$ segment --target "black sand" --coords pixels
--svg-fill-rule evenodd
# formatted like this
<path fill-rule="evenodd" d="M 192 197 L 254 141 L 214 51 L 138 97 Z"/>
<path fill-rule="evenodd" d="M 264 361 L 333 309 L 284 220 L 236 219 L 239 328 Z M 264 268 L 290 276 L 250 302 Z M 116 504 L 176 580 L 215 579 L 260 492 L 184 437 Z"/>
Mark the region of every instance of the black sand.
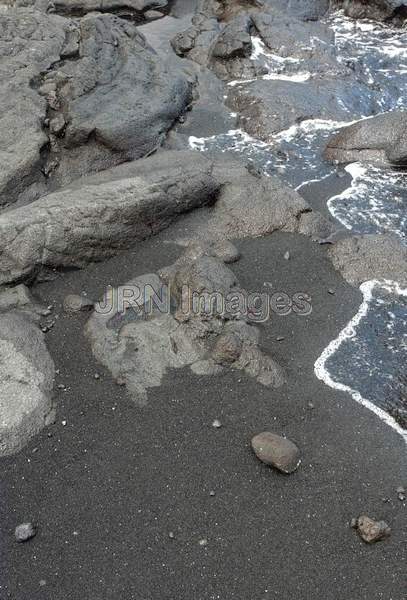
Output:
<path fill-rule="evenodd" d="M 263 344 L 288 371 L 289 384 L 278 390 L 268 390 L 236 371 L 220 377 L 197 377 L 188 370 L 169 372 L 163 386 L 150 392 L 148 406 L 138 407 L 94 360 L 82 333 L 86 315 L 65 317 L 60 306 L 66 294 L 84 291 L 97 298 L 108 284 L 118 284 L 172 262 L 180 249 L 157 238 L 144 243 L 133 253 L 81 271 L 69 272 L 35 289 L 47 305 L 53 302 L 60 317 L 46 339 L 59 373 L 57 383 L 67 384 L 68 391 L 57 391 L 57 423 L 35 438 L 18 456 L 2 461 L 1 534 L 3 550 L 9 555 L 7 569 L 1 573 L 0 599 L 27 600 L 123 600 L 302 599 L 401 600 L 405 598 L 406 527 L 405 507 L 397 498 L 396 489 L 406 481 L 406 457 L 404 440 L 370 411 L 317 380 L 312 370 L 315 359 L 358 309 L 360 293 L 343 282 L 325 257 L 326 248 L 301 236 L 277 233 L 266 238 L 239 242 L 242 258 L 233 267 L 244 287 L 261 292 L 268 281 L 276 291 L 310 293 L 314 312 L 308 317 L 277 317 L 262 326 Z M 285 434 L 298 444 L 304 456 L 301 468 L 292 476 L 284 476 L 258 463 L 249 446 L 252 435 L 266 429 Z M 363 513 L 387 520 L 393 529 L 390 539 L 369 547 L 349 527 L 350 518 Z M 14 542 L 14 527 L 27 519 L 39 525 L 38 535 L 25 545 Z M 217 430 L 210 425 L 216 417 L 225 425 Z M 291 260 L 282 258 L 289 249 Z"/>

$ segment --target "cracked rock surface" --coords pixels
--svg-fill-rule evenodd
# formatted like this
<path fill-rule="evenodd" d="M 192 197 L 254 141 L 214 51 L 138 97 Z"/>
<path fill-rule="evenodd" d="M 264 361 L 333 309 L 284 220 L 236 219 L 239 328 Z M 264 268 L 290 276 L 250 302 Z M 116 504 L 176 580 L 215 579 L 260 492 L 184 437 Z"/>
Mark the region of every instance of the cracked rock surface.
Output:
<path fill-rule="evenodd" d="M 54 376 L 54 364 L 46 348 L 43 335 L 33 317 L 26 313 L 15 311 L 0 314 L 0 456 L 4 456 L 18 451 L 36 434 L 44 427 L 53 421 L 55 415 L 52 399 L 52 392 Z"/>
<path fill-rule="evenodd" d="M 0 180 L 0 203 L 9 204 L 19 199 L 24 203 L 37 197 L 46 190 L 69 182 L 77 177 L 146 155 L 160 145 L 169 129 L 191 100 L 191 81 L 175 67 L 166 67 L 133 24 L 108 14 L 91 14 L 78 21 L 30 9 L 19 8 L 0 12 L 0 43 L 1 71 L 0 100 L 4 110 L 0 119 L 0 135 L 3 140 L 1 158 L 4 165 Z"/>

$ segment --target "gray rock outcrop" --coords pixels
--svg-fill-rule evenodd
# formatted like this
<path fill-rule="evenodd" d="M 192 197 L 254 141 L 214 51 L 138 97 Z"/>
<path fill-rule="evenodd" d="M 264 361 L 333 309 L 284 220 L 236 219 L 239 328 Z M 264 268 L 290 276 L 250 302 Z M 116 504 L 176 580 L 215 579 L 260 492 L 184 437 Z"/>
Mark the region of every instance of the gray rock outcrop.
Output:
<path fill-rule="evenodd" d="M 44 336 L 33 319 L 27 314 L 16 311 L 0 314 L 0 456 L 12 454 L 18 451 L 36 434 L 44 427 L 52 422 L 55 416 L 52 400 L 52 392 L 54 376 L 54 365 L 45 345 Z"/>
<path fill-rule="evenodd" d="M 23 202 L 31 201 L 49 189 L 65 184 L 82 175 L 104 169 L 125 161 L 139 158 L 151 152 L 161 144 L 168 130 L 191 101 L 191 81 L 174 65 L 168 66 L 149 46 L 133 24 L 108 14 L 90 14 L 79 20 L 65 18 L 31 9 L 11 8 L 0 13 L 1 42 L 0 47 L 0 102 L 2 106 L 0 128 L 2 171 L 0 177 L 0 204 L 9 204 L 19 199 Z"/>
<path fill-rule="evenodd" d="M 374 279 L 398 281 L 401 286 L 407 286 L 407 247 L 394 235 L 372 234 L 349 237 L 339 241 L 332 246 L 328 252 L 334 266 L 351 285 L 359 286 L 363 282 Z"/>

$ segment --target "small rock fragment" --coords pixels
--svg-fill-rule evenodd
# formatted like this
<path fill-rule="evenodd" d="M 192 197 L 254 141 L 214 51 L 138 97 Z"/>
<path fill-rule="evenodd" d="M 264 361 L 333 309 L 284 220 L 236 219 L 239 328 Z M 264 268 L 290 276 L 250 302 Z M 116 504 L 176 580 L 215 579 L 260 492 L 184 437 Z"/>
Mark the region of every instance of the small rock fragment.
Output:
<path fill-rule="evenodd" d="M 168 535 L 169 538 L 171 539 L 175 539 L 175 535 L 174 532 L 170 531 Z"/>
<path fill-rule="evenodd" d="M 65 297 L 63 304 L 65 312 L 70 313 L 74 313 L 82 311 L 88 311 L 92 309 L 94 305 L 94 303 L 86 297 L 78 295 L 71 294 Z"/>
<path fill-rule="evenodd" d="M 406 491 L 404 487 L 400 486 L 401 487 L 398 487 L 396 491 L 398 496 L 398 499 L 401 501 L 405 501 L 406 499 Z"/>
<path fill-rule="evenodd" d="M 389 536 L 391 532 L 389 525 L 384 521 L 376 521 L 365 515 L 361 515 L 357 520 L 356 528 L 361 538 L 367 543 L 373 543 L 381 540 Z"/>
<path fill-rule="evenodd" d="M 239 357 L 242 351 L 243 344 L 239 337 L 233 333 L 227 333 L 220 336 L 217 341 L 213 351 L 213 357 L 214 361 L 218 364 L 230 364 L 236 361 Z"/>
<path fill-rule="evenodd" d="M 251 442 L 252 448 L 259 460 L 266 464 L 274 467 L 286 474 L 292 473 L 297 469 L 301 462 L 299 449 L 295 444 L 288 439 L 270 432 L 263 432 L 253 437 Z"/>
<path fill-rule="evenodd" d="M 284 255 L 284 259 L 287 260 L 291 259 L 290 258 L 290 254 L 288 250 Z"/>
<path fill-rule="evenodd" d="M 213 427 L 216 428 L 221 428 L 222 426 L 222 424 L 220 420 L 216 419 L 215 419 L 212 424 Z"/>
<path fill-rule="evenodd" d="M 335 290 L 334 290 L 330 288 L 329 290 L 328 288 L 328 293 L 331 295 L 335 295 Z"/>
<path fill-rule="evenodd" d="M 25 542 L 33 538 L 36 534 L 36 527 L 30 522 L 29 522 L 18 525 L 15 530 L 15 537 L 16 541 L 20 543 Z"/>
<path fill-rule="evenodd" d="M 199 540 L 199 545 L 202 546 L 206 546 L 208 542 L 208 540 L 204 538 L 204 539 Z"/>

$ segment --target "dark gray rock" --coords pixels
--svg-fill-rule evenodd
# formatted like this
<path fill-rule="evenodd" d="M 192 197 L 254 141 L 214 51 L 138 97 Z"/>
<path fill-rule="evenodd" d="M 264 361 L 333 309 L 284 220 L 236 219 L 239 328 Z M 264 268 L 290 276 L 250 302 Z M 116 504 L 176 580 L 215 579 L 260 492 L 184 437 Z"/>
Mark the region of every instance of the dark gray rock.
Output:
<path fill-rule="evenodd" d="M 383 166 L 407 166 L 407 111 L 395 111 L 378 115 L 372 118 L 363 120 L 342 129 L 329 140 L 324 155 L 327 160 L 340 163 L 359 162 L 365 161 Z"/>
<path fill-rule="evenodd" d="M 54 0 L 52 3 L 52 11 L 64 16 L 76 17 L 83 16 L 91 12 L 102 12 L 115 14 L 121 17 L 137 21 L 144 16 L 146 12 L 158 9 L 165 9 L 168 5 L 168 0 Z M 37 10 L 42 8 L 47 9 L 45 5 L 50 3 L 40 0 L 19 0 L 18 5 L 23 6 L 33 5 Z"/>
<path fill-rule="evenodd" d="M 212 163 L 201 154 L 193 152 L 167 152 L 142 160 L 126 164 L 80 180 L 71 186 L 40 199 L 26 207 L 19 208 L 0 215 L 0 285 L 33 276 L 41 266 L 81 266 L 91 261 L 103 259 L 129 247 L 163 229 L 179 214 L 215 201 L 219 186 L 212 174 Z"/>
<path fill-rule="evenodd" d="M 53 422 L 55 415 L 51 396 L 54 377 L 54 365 L 45 345 L 44 336 L 32 318 L 27 314 L 14 311 L 0 315 L 0 456 L 12 454 L 18 451 L 36 434 L 45 426 Z"/>
<path fill-rule="evenodd" d="M 339 241 L 329 248 L 328 254 L 335 268 L 340 271 L 344 278 L 352 285 L 358 286 L 365 281 L 376 279 L 388 279 L 399 282 L 401 286 L 407 286 L 407 247 L 396 236 L 379 234 L 380 235 L 365 235 L 349 237 Z"/>
<path fill-rule="evenodd" d="M 252 49 L 252 45 L 250 31 L 252 23 L 250 17 L 244 15 L 234 19 L 232 22 L 228 23 L 218 37 L 212 51 L 212 57 L 220 59 L 229 59 L 237 57 L 247 58 L 251 55 Z"/>
<path fill-rule="evenodd" d="M 310 20 L 314 20 L 318 19 L 326 14 L 330 5 L 330 0 L 265 0 L 264 4 L 269 5 L 273 8 L 276 8 L 285 11 L 299 19 Z"/>
<path fill-rule="evenodd" d="M 394 18 L 399 16 L 404 20 L 407 16 L 407 6 L 405 0 L 344 0 L 343 2 L 345 14 L 356 19 L 361 19 L 365 18 L 378 20 L 382 21 Z"/>
<path fill-rule="evenodd" d="M 255 435 L 251 442 L 252 447 L 258 459 L 264 463 L 273 467 L 286 474 L 290 474 L 297 470 L 301 462 L 300 452 L 297 446 L 288 439 L 270 432 L 265 432 Z"/>
<path fill-rule="evenodd" d="M 0 101 L 3 107 L 0 123 L 2 170 L 0 177 L 0 204 L 9 203 L 19 198 L 25 201 L 32 200 L 45 190 L 68 183 L 76 177 L 146 155 L 159 146 L 176 119 L 183 113 L 191 100 L 192 82 L 172 62 L 170 67 L 148 45 L 135 26 L 128 22 L 108 14 L 88 15 L 78 21 L 27 9 L 11 9 L 0 14 L 0 29 L 3 33 L 0 48 Z"/>
<path fill-rule="evenodd" d="M 35 537 L 36 533 L 36 528 L 31 522 L 27 522 L 19 525 L 15 528 L 15 538 L 17 542 L 22 543 L 27 541 Z"/>
<path fill-rule="evenodd" d="M 363 86 L 350 79 L 339 81 L 335 78 L 326 77 L 322 78 L 316 77 L 301 82 L 278 80 L 258 80 L 243 86 L 233 87 L 229 93 L 227 101 L 228 106 L 239 113 L 239 124 L 248 133 L 254 137 L 270 142 L 274 135 L 302 121 L 310 119 L 324 119 L 342 122 L 356 117 L 366 111 L 366 101 L 365 90 Z M 372 102 L 370 110 L 374 110 L 375 106 Z"/>

